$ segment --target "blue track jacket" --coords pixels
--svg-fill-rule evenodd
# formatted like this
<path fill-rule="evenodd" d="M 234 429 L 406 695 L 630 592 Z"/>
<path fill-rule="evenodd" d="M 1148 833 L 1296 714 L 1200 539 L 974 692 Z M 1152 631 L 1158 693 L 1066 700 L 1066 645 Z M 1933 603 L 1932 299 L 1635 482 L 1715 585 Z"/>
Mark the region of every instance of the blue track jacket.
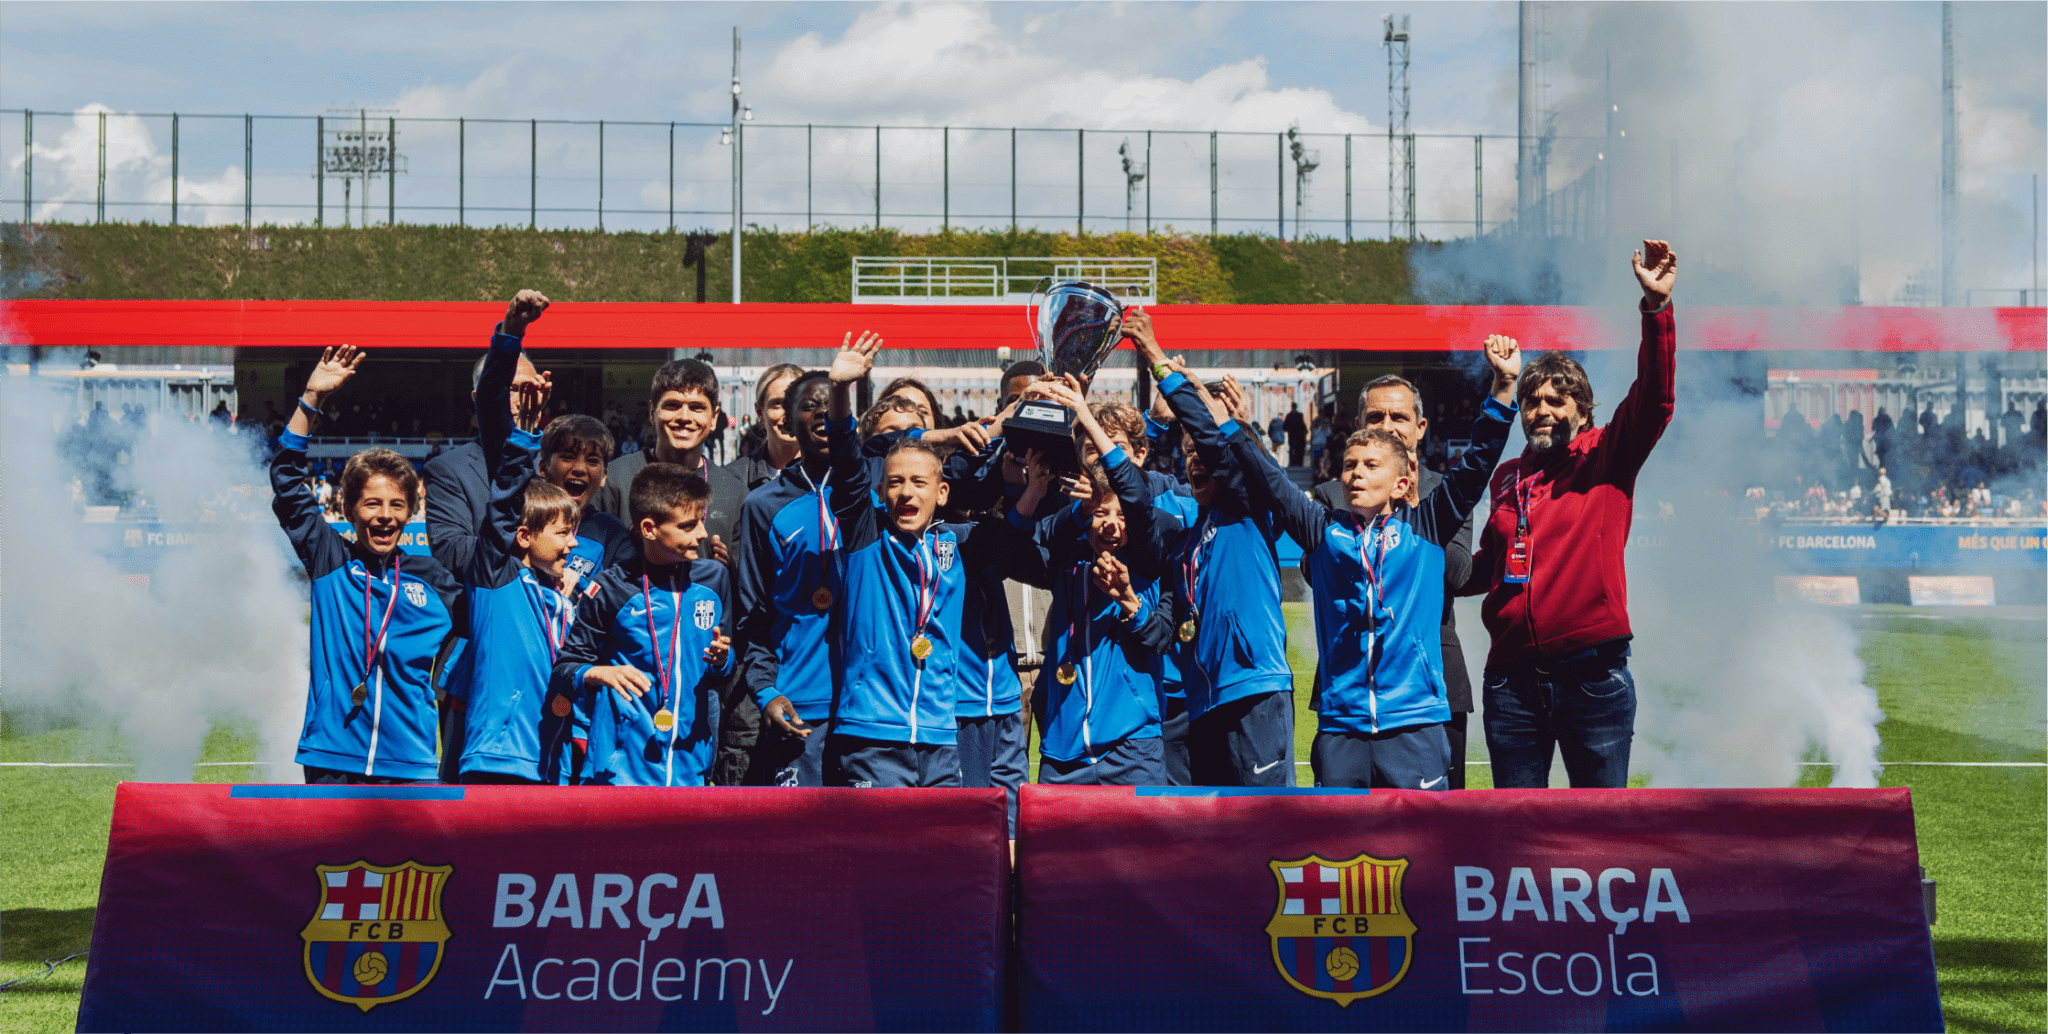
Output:
<path fill-rule="evenodd" d="M 590 713 L 589 755 L 581 782 L 587 785 L 703 786 L 718 728 L 717 691 L 732 669 L 732 654 L 720 668 L 713 669 L 702 659 L 716 629 L 726 625 L 727 572 L 724 565 L 708 558 L 655 568 L 638 557 L 601 573 L 598 592 L 579 606 L 574 625 L 555 666 L 556 689 L 584 696 Z M 633 699 L 607 688 L 585 689 L 584 674 L 591 666 L 629 664 L 648 674 L 655 684 L 644 695 Z M 675 718 L 668 732 L 657 730 L 653 717 L 665 706 Z"/>
<path fill-rule="evenodd" d="M 1193 643 L 1176 643 L 1175 659 L 1184 681 L 1189 718 L 1196 719 L 1212 707 L 1245 697 L 1292 688 L 1292 673 L 1287 661 L 1275 540 L 1280 533 L 1269 512 L 1252 505 L 1243 465 L 1224 463 L 1224 453 L 1239 436 L 1251 433 L 1232 422 L 1219 428 L 1192 382 L 1176 372 L 1157 385 L 1194 442 L 1197 453 L 1218 482 L 1217 505 L 1204 508 L 1168 557 L 1172 623 L 1176 628 L 1189 619 L 1198 622 Z"/>
<path fill-rule="evenodd" d="M 1444 545 L 1454 538 L 1484 492 L 1506 441 L 1515 410 L 1488 397 L 1472 427 L 1471 446 L 1417 507 L 1401 502 L 1370 522 L 1348 511 L 1333 510 L 1300 491 L 1261 449 L 1232 449 L 1225 461 L 1250 471 L 1246 482 L 1257 505 L 1270 508 L 1284 530 L 1305 545 L 1305 568 L 1313 592 L 1319 657 L 1320 730 L 1370 734 L 1450 720 L 1443 671 L 1441 624 L 1444 602 Z M 1364 566 L 1368 556 L 1380 575 L 1377 599 Z"/>
<path fill-rule="evenodd" d="M 1013 662 L 1014 631 L 1003 583 L 1004 573 L 992 564 L 977 570 L 970 570 L 964 592 L 960 649 L 956 652 L 958 689 L 955 705 L 956 718 L 987 717 L 1020 713 L 1021 705 L 1021 681 Z"/>
<path fill-rule="evenodd" d="M 1096 761 L 1123 739 L 1159 737 L 1162 705 L 1155 661 L 1173 643 L 1173 630 L 1159 606 L 1157 579 L 1159 550 L 1178 537 L 1181 527 L 1170 515 L 1154 513 L 1151 488 L 1120 447 L 1103 456 L 1102 465 L 1123 506 L 1128 544 L 1116 554 L 1130 567 L 1141 609 L 1127 619 L 1120 605 L 1095 588 L 1092 573 L 1093 554 L 1077 503 L 1037 522 L 1033 543 L 1050 575 L 1051 602 L 1045 626 L 1051 635 L 1032 701 L 1041 726 L 1041 753 L 1058 761 Z M 1063 665 L 1073 664 L 1074 682 L 1064 685 L 1057 673 Z"/>
<path fill-rule="evenodd" d="M 1167 474 L 1149 470 L 1142 472 L 1151 496 L 1151 505 L 1156 512 L 1171 515 L 1183 530 L 1194 525 L 1199 518 L 1199 508 L 1187 491 L 1185 483 Z M 1154 656 L 1154 673 L 1164 699 L 1185 699 L 1184 679 L 1175 660 L 1175 651 L 1171 649 Z M 1148 429 L 1153 425 L 1148 414 L 1147 421 Z"/>
<path fill-rule="evenodd" d="M 963 524 L 934 522 L 915 538 L 891 529 L 874 488 L 884 463 L 865 454 L 852 417 L 830 423 L 833 490 L 842 536 L 838 578 L 845 591 L 839 601 L 842 685 L 832 733 L 896 743 L 955 744 L 961 640 L 969 573 L 991 563 L 1021 561 L 1026 535 L 1002 519 Z M 928 637 L 933 650 L 921 663 L 909 651 L 918 634 Z M 932 594 L 925 621 L 918 623 L 922 595 Z"/>
<path fill-rule="evenodd" d="M 310 673 L 305 722 L 295 760 L 304 765 L 367 775 L 417 780 L 437 779 L 438 711 L 430 675 L 440 644 L 456 620 L 467 620 L 460 587 L 451 573 L 431 558 L 397 551 L 367 564 L 326 520 L 306 484 L 308 438 L 286 431 L 271 465 L 273 509 L 311 582 Z M 383 629 L 374 672 L 366 668 L 366 645 Z M 353 703 L 353 688 L 365 686 L 364 704 Z M 369 621 L 377 627 L 366 630 L 366 591 Z"/>
<path fill-rule="evenodd" d="M 735 552 L 739 625 L 735 643 L 744 644 L 747 687 L 763 710 L 778 696 L 787 696 L 803 721 L 815 722 L 831 718 L 836 694 L 838 662 L 834 624 L 835 604 L 842 591 L 835 565 L 824 562 L 825 548 L 836 541 L 838 523 L 832 508 L 835 494 L 828 473 L 819 484 L 812 481 L 799 460 L 784 467 L 776 478 L 751 491 L 741 507 L 739 540 Z M 819 596 L 821 588 L 831 599 Z"/>
<path fill-rule="evenodd" d="M 494 334 L 476 393 L 480 440 L 492 472 L 491 500 L 471 558 L 461 573 L 469 597 L 468 651 L 452 692 L 463 698 L 467 710 L 459 771 L 502 774 L 558 784 L 571 782 L 568 741 L 585 735 L 573 718 L 574 694 L 550 694 L 549 686 L 560 646 L 572 627 L 577 606 L 513 555 L 514 535 L 523 516 L 525 488 L 533 478 L 541 435 L 514 429 L 509 415 L 510 388 L 523 342 L 520 337 Z M 556 696 L 571 714 L 553 714 Z M 584 592 L 595 588 L 595 577 L 578 582 Z"/>

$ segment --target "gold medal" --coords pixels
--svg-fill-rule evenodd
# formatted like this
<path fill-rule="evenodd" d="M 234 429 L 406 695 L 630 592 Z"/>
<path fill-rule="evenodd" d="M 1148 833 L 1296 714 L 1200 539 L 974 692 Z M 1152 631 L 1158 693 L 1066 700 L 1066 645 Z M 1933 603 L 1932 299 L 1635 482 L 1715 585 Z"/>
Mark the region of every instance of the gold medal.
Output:
<path fill-rule="evenodd" d="M 1077 681 L 1078 675 L 1076 667 L 1072 662 L 1066 662 L 1059 665 L 1056 669 L 1056 676 L 1059 682 L 1064 685 L 1072 685 Z"/>
<path fill-rule="evenodd" d="M 909 651 L 915 660 L 922 661 L 928 657 L 932 651 L 932 643 L 924 634 L 918 634 L 910 643 Z"/>
<path fill-rule="evenodd" d="M 568 717 L 571 712 L 571 704 L 567 696 L 557 695 L 552 698 L 550 705 L 551 713 L 558 718 Z"/>
<path fill-rule="evenodd" d="M 351 692 L 351 697 L 353 704 L 359 706 L 364 704 L 367 699 L 367 689 L 365 683 L 359 683 Z"/>
<path fill-rule="evenodd" d="M 1196 622 L 1191 619 L 1180 624 L 1176 636 L 1181 643 L 1190 643 L 1196 638 L 1197 627 Z"/>
<path fill-rule="evenodd" d="M 665 707 L 656 711 L 653 717 L 653 725 L 660 732 L 669 732 L 675 725 L 675 715 Z"/>
<path fill-rule="evenodd" d="M 816 609 L 822 611 L 830 609 L 834 602 L 834 595 L 828 588 L 820 587 L 812 594 L 811 601 Z"/>

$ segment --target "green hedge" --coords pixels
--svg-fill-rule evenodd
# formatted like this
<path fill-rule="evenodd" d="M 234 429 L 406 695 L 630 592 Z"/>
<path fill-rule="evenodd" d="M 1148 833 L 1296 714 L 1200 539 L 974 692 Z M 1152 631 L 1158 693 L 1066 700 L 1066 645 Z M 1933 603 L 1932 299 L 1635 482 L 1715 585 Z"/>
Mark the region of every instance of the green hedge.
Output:
<path fill-rule="evenodd" d="M 564 301 L 693 301 L 697 271 L 684 265 L 686 241 L 682 234 L 415 226 L 357 229 L 294 227 L 175 227 L 144 224 L 10 224 L 0 225 L 0 293 L 7 297 L 74 299 L 225 299 L 500 300 L 527 286 Z M 1279 241 L 1271 237 L 966 231 L 917 236 L 890 230 L 823 230 L 809 233 L 749 232 L 744 256 L 745 298 L 765 302 L 842 302 L 849 299 L 852 256 L 1152 256 L 1158 259 L 1162 303 L 1405 303 L 1410 299 L 1406 243 L 1400 242 Z M 729 239 L 721 235 L 706 259 L 706 299 L 730 299 Z"/>

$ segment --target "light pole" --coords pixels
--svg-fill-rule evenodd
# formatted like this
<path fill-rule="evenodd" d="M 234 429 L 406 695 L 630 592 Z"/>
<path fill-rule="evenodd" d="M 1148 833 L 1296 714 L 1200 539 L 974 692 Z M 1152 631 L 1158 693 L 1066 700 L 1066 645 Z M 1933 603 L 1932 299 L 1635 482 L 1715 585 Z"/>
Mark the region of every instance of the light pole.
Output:
<path fill-rule="evenodd" d="M 742 298 L 742 249 L 741 244 L 743 224 L 743 122 L 752 120 L 751 107 L 743 105 L 740 69 L 741 35 L 736 25 L 733 37 L 733 65 L 731 122 L 721 133 L 721 143 L 732 146 L 732 302 L 739 305 Z"/>

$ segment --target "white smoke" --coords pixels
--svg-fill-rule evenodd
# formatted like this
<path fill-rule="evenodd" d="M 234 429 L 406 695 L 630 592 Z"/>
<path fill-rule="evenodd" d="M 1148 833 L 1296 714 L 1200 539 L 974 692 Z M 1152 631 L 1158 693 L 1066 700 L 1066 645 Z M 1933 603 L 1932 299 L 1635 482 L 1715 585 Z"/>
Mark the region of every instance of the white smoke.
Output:
<path fill-rule="evenodd" d="M 121 525 L 85 524 L 73 485 L 91 476 L 62 457 L 58 437 L 76 424 L 71 385 L 52 378 L 0 378 L 0 556 L 5 556 L 5 596 L 0 598 L 0 673 L 8 710 L 118 727 L 145 781 L 189 781 L 208 733 L 219 722 L 251 721 L 260 740 L 258 780 L 297 781 L 300 771 L 292 761 L 303 715 L 307 680 L 307 595 L 293 582 L 289 549 L 267 507 L 267 477 L 243 439 L 200 424 L 161 416 L 134 443 L 123 479 L 168 522 L 204 521 L 188 546 L 168 550 L 146 584 L 118 570 L 98 532 L 126 532 Z"/>

